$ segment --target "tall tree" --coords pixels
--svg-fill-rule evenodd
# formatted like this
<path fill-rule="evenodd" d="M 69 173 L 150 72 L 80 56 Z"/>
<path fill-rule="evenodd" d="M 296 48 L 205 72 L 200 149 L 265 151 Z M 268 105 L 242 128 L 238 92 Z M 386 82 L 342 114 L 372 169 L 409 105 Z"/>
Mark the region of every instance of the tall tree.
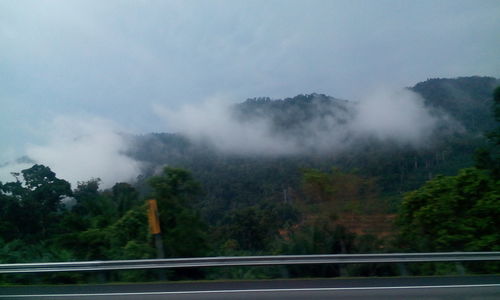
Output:
<path fill-rule="evenodd" d="M 494 102 L 492 108 L 494 117 L 497 122 L 497 127 L 486 135 L 489 139 L 490 143 L 489 147 L 485 148 L 481 148 L 477 150 L 476 155 L 476 166 L 481 169 L 491 170 L 492 174 L 496 179 L 500 178 L 500 86 L 494 90 L 493 94 L 493 98 Z"/>
<path fill-rule="evenodd" d="M 167 257 L 179 257 L 202 256 L 206 254 L 207 246 L 205 231 L 205 226 L 190 204 L 200 192 L 200 188 L 198 184 L 192 177 L 190 173 L 182 169 L 172 168 L 166 167 L 161 175 L 152 177 L 149 182 L 154 191 L 152 196 L 157 199 L 158 203 L 160 222 L 165 249 Z"/>
<path fill-rule="evenodd" d="M 366 178 L 352 172 L 343 172 L 338 169 L 333 168 L 331 172 L 324 172 L 314 169 L 308 169 L 303 172 L 302 187 L 303 193 L 308 202 L 320 207 L 320 211 L 327 212 L 338 215 L 346 212 L 353 213 L 370 213 L 383 211 L 385 208 L 380 201 L 377 203 L 378 190 L 374 178 Z"/>
<path fill-rule="evenodd" d="M 123 215 L 127 211 L 135 206 L 139 204 L 139 194 L 135 188 L 131 185 L 127 183 L 122 182 L 120 183 L 116 183 L 112 188 L 112 199 L 117 209 L 118 215 Z"/>
<path fill-rule="evenodd" d="M 500 250 L 500 203 L 500 182 L 494 179 L 487 170 L 481 170 L 474 168 L 462 169 L 457 176 L 439 176 L 427 183 L 419 189 L 407 194 L 404 199 L 399 217 L 398 224 L 400 228 L 399 245 L 403 249 L 411 251 L 496 251 Z"/>
<path fill-rule="evenodd" d="M 2 201 L 8 210 L 3 212 L 9 214 L 4 217 L 15 227 L 19 237 L 46 238 L 57 225 L 57 215 L 62 211 L 62 199 L 72 195 L 70 184 L 67 181 L 57 178 L 55 173 L 50 170 L 50 168 L 43 165 L 35 165 L 30 168 L 21 171 L 22 179 L 17 178 L 16 182 L 7 183 L 2 185 Z"/>
<path fill-rule="evenodd" d="M 110 195 L 100 192 L 99 189 L 100 179 L 98 178 L 83 182 L 79 182 L 77 188 L 74 192 L 74 196 L 76 200 L 76 204 L 73 208 L 73 212 L 77 213 L 78 215 L 83 216 L 86 221 L 90 223 L 89 226 L 97 228 L 103 228 L 111 224 L 120 217 L 117 210 L 117 207 Z"/>

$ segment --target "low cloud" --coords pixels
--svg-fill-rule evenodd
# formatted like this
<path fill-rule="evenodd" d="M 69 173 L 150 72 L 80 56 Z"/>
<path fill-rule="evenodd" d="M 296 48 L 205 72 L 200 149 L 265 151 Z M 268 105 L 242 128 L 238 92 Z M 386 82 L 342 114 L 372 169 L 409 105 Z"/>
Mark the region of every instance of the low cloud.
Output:
<path fill-rule="evenodd" d="M 312 110 L 323 113 L 310 119 L 294 119 L 294 116 L 303 116 L 304 112 L 298 107 L 291 107 L 287 112 L 277 111 L 270 113 L 264 109 L 258 110 L 245 117 L 240 113 L 236 113 L 234 102 L 217 99 L 210 99 L 198 105 L 186 105 L 176 110 L 157 105 L 153 110 L 165 120 L 167 126 L 165 131 L 179 133 L 198 143 L 207 144 L 222 152 L 247 155 L 286 155 L 318 152 L 335 153 L 352 149 L 362 141 L 373 139 L 418 147 L 426 145 L 437 128 L 445 123 L 454 124 L 443 114 L 437 114 L 426 107 L 423 100 L 418 94 L 406 89 L 397 91 L 381 89 L 356 102 L 351 102 L 339 100 L 332 106 L 321 101 L 313 102 L 316 107 Z M 111 121 L 95 117 L 58 116 L 40 128 L 42 143 L 28 145 L 24 152 L 25 158 L 0 165 L 0 182 L 14 181 L 11 172 L 17 172 L 30 167 L 35 163 L 47 165 L 61 178 L 67 180 L 75 187 L 77 182 L 99 177 L 102 181 L 101 188 L 108 188 L 117 182 L 133 182 L 141 170 L 141 164 L 126 154 L 130 149 L 129 139 L 122 134 L 124 130 Z M 283 127 L 277 126 L 276 117 L 287 113 L 291 116 Z"/>
<path fill-rule="evenodd" d="M 330 110 L 330 112 L 301 123 L 299 128 L 286 128 L 282 131 L 276 130 L 275 115 L 263 113 L 259 113 L 244 121 L 234 110 L 235 105 L 225 101 L 211 99 L 197 105 L 187 105 L 175 110 L 160 106 L 154 108 L 156 113 L 164 118 L 169 130 L 186 136 L 195 142 L 208 143 L 223 152 L 242 154 L 281 155 L 307 153 L 311 151 L 331 153 L 348 150 L 367 138 L 419 147 L 426 144 L 440 122 L 444 122 L 443 113 L 439 116 L 428 109 L 419 95 L 407 89 L 397 90 L 380 89 L 355 102 L 340 101 L 337 107 L 323 104 L 315 104 L 325 107 L 316 107 L 316 111 Z"/>
<path fill-rule="evenodd" d="M 40 145 L 27 145 L 25 155 L 35 162 L 48 166 L 56 173 L 58 178 L 64 179 L 70 182 L 74 188 L 78 182 L 98 178 L 102 179 L 101 188 L 110 188 L 115 182 L 133 181 L 140 172 L 140 164 L 124 154 L 129 146 L 126 140 L 120 133 L 120 128 L 115 124 L 107 120 L 95 117 L 56 117 L 43 128 L 43 138 L 45 142 Z M 9 173 L 14 171 L 18 172 L 23 169 L 30 167 L 32 164 L 20 162 L 7 164 L 0 168 L 1 181 L 10 181 L 14 179 Z"/>
<path fill-rule="evenodd" d="M 360 135 L 369 135 L 383 141 L 390 140 L 405 144 L 409 144 L 416 146 L 422 145 L 432 134 L 438 123 L 443 121 L 442 117 L 434 116 L 429 109 L 425 107 L 423 98 L 416 93 L 406 89 L 401 90 L 379 89 L 360 101 L 357 107 L 357 114 L 355 119 L 351 125 L 352 131 Z"/>
<path fill-rule="evenodd" d="M 11 182 L 16 180 L 13 174 L 11 173 L 19 172 L 32 166 L 34 164 L 15 160 L 10 162 L 2 163 L 0 166 L 0 182 Z"/>
<path fill-rule="evenodd" d="M 272 134 L 270 120 L 265 118 L 259 118 L 250 122 L 241 122 L 236 119 L 232 111 L 233 104 L 225 100 L 215 99 L 210 99 L 198 105 L 186 105 L 176 110 L 169 109 L 162 106 L 155 106 L 154 109 L 157 114 L 164 118 L 169 130 L 180 133 L 197 142 L 206 143 L 210 144 L 220 151 L 243 154 L 265 153 L 270 154 L 290 154 L 296 151 L 294 143 L 287 139 Z"/>

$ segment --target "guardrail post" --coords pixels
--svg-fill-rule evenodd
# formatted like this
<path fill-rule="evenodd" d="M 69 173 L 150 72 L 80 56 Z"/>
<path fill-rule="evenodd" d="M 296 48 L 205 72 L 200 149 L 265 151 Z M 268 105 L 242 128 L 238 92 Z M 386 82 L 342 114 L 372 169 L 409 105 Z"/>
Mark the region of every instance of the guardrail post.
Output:
<path fill-rule="evenodd" d="M 107 271 L 99 271 L 97 274 L 97 281 L 102 284 L 103 284 L 107 282 Z"/>
<path fill-rule="evenodd" d="M 461 262 L 455 262 L 455 266 L 456 270 L 459 275 L 465 275 L 466 271 L 465 268 Z"/>
<path fill-rule="evenodd" d="M 410 273 L 407 268 L 405 264 L 403 263 L 398 263 L 397 265 L 399 272 L 400 275 L 403 276 L 409 276 L 410 274 Z"/>
<path fill-rule="evenodd" d="M 289 278 L 290 277 L 288 268 L 286 266 L 282 266 L 281 269 L 281 277 L 285 278 Z"/>
<path fill-rule="evenodd" d="M 158 207 L 156 199 L 151 199 L 147 201 L 148 205 L 148 221 L 150 228 L 150 232 L 154 238 L 154 242 L 157 253 L 157 258 L 160 259 L 166 258 L 165 257 L 163 242 L 161 232 Z M 164 270 L 159 270 L 159 280 L 166 280 L 166 276 Z"/>
<path fill-rule="evenodd" d="M 342 277 L 347 277 L 348 275 L 347 269 L 345 265 L 341 264 L 340 266 L 339 264 L 339 275 Z"/>

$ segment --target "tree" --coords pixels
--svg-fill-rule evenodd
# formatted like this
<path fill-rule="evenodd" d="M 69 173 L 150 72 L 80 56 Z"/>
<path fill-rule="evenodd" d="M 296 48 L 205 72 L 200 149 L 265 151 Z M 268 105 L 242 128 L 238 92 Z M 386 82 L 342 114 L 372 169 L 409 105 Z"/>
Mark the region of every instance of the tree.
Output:
<path fill-rule="evenodd" d="M 190 173 L 182 169 L 166 167 L 162 175 L 158 176 L 152 177 L 149 182 L 154 191 L 153 196 L 158 202 L 160 223 L 164 245 L 166 257 L 183 257 L 202 256 L 206 254 L 207 246 L 205 231 L 205 227 L 198 215 L 191 207 L 191 203 L 201 190 L 198 184 L 192 177 Z"/>
<path fill-rule="evenodd" d="M 382 210 L 385 208 L 378 200 L 378 193 L 374 178 L 365 178 L 352 172 L 343 172 L 338 169 L 333 168 L 331 172 L 323 172 L 313 169 L 308 169 L 303 172 L 302 187 L 304 196 L 311 203 L 320 207 L 320 211 L 332 213 L 338 215 L 344 213 L 362 213 L 367 214 Z"/>
<path fill-rule="evenodd" d="M 99 197 L 99 189 L 100 179 L 96 178 L 85 182 L 78 182 L 77 186 L 74 192 L 74 197 L 76 200 L 76 204 L 72 210 L 77 213 L 81 215 L 97 215 L 100 213 L 97 207 L 98 206 L 97 202 Z"/>
<path fill-rule="evenodd" d="M 19 199 L 9 191 L 13 189 L 9 185 L 13 184 L 9 184 L 3 185 L 0 181 L 0 237 L 6 241 L 10 241 L 18 237 L 20 232 L 19 222 L 21 219 L 22 210 Z"/>
<path fill-rule="evenodd" d="M 112 188 L 112 199 L 115 204 L 117 211 L 118 215 L 122 216 L 126 212 L 135 206 L 139 204 L 139 194 L 135 188 L 131 185 L 127 183 L 116 183 Z"/>
<path fill-rule="evenodd" d="M 351 233 L 342 226 L 336 225 L 333 219 L 325 217 L 319 217 L 313 220 L 310 220 L 300 225 L 290 229 L 288 233 L 278 246 L 279 252 L 284 254 L 295 255 L 324 254 L 355 253 L 355 235 Z M 287 268 L 291 276 L 313 276 L 328 277 L 341 275 L 341 267 L 334 265 L 312 265 L 310 266 L 291 266 Z"/>
<path fill-rule="evenodd" d="M 289 227 L 291 223 L 296 223 L 298 218 L 293 208 L 286 204 L 272 204 L 253 206 L 235 210 L 228 215 L 224 220 L 225 225 L 219 226 L 219 228 L 224 237 L 221 243 L 233 245 L 233 250 L 256 251 L 264 251 L 269 249 L 273 242 L 279 235 L 280 230 Z"/>
<path fill-rule="evenodd" d="M 494 117 L 497 122 L 497 127 L 492 131 L 486 134 L 486 135 L 490 142 L 489 148 L 481 148 L 476 151 L 476 167 L 481 169 L 490 170 L 495 178 L 500 179 L 500 122 L 500 101 L 500 86 L 494 90 L 493 94 L 493 98 L 494 102 L 492 108 Z"/>
<path fill-rule="evenodd" d="M 487 170 L 481 170 L 474 168 L 462 169 L 457 176 L 440 176 L 430 181 L 419 189 L 405 195 L 398 221 L 398 225 L 401 231 L 399 237 L 399 245 L 402 249 L 413 251 L 494 251 L 500 250 L 500 203 L 500 182 L 494 179 Z"/>
<path fill-rule="evenodd" d="M 99 192 L 100 179 L 98 178 L 83 182 L 79 182 L 77 188 L 74 192 L 74 197 L 76 200 L 76 204 L 71 211 L 82 217 L 83 217 L 88 226 L 96 228 L 103 228 L 115 222 L 120 216 L 117 210 L 117 207 L 110 195 L 105 193 Z"/>
<path fill-rule="evenodd" d="M 17 178 L 16 182 L 5 183 L 1 186 L 2 204 L 5 208 L 2 212 L 7 223 L 14 227 L 17 233 L 17 237 L 30 237 L 35 239 L 48 237 L 50 233 L 56 229 L 58 216 L 61 212 L 63 208 L 62 203 L 62 199 L 72 195 L 70 184 L 67 181 L 57 178 L 55 173 L 50 170 L 50 168 L 43 165 L 35 165 L 30 168 L 21 171 L 22 179 Z"/>

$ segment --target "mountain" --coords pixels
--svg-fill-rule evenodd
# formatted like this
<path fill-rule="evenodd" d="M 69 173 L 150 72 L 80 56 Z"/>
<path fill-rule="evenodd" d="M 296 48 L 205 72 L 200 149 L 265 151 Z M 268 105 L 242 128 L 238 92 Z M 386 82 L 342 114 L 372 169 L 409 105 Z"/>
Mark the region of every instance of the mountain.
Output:
<path fill-rule="evenodd" d="M 490 77 L 484 77 L 475 76 L 471 77 L 461 77 L 453 79 L 441 78 L 430 79 L 419 83 L 410 89 L 422 96 L 425 100 L 426 105 L 443 110 L 459 121 L 470 131 L 482 132 L 490 130 L 495 126 L 495 122 L 492 116 L 492 91 L 496 86 L 500 85 L 500 80 Z"/>
<path fill-rule="evenodd" d="M 300 95 L 290 98 L 272 100 L 269 98 L 254 98 L 248 99 L 244 102 L 235 106 L 234 109 L 235 117 L 244 122 L 251 122 L 260 119 L 266 119 L 271 122 L 271 132 L 301 137 L 306 134 L 305 130 L 309 129 L 312 122 L 316 122 L 318 127 L 325 128 L 331 126 L 330 122 L 333 121 L 337 124 L 344 124 L 353 118 L 354 108 L 354 104 L 351 102 L 334 98 L 326 95 L 313 93 L 309 95 Z"/>
<path fill-rule="evenodd" d="M 144 179 L 153 174 L 163 165 L 189 169 L 201 183 L 205 192 L 198 205 L 202 207 L 205 218 L 211 222 L 217 222 L 227 211 L 266 202 L 286 201 L 301 190 L 303 170 L 310 168 L 328 171 L 333 167 L 369 178 L 374 178 L 379 186 L 382 198 L 392 202 L 394 207 L 399 203 L 401 194 L 419 187 L 427 180 L 439 174 L 452 175 L 459 169 L 472 165 L 475 149 L 484 143 L 483 133 L 492 129 L 495 124 L 491 114 L 492 90 L 500 81 L 490 77 L 462 77 L 454 79 L 429 79 L 408 89 L 422 96 L 426 109 L 432 114 L 450 122 L 445 126 L 439 126 L 418 146 L 389 139 L 378 139 L 368 135 L 356 135 L 351 125 L 357 114 L 357 103 L 320 94 L 300 95 L 287 99 L 254 98 L 235 105 L 230 109 L 234 119 L 241 124 L 264 123 L 273 140 L 282 141 L 288 147 L 298 147 L 299 151 L 278 155 L 241 154 L 221 151 L 208 142 L 194 140 L 180 134 L 168 133 L 157 133 L 133 137 L 134 145 L 129 155 L 145 164 Z M 338 143 L 343 141 L 348 147 L 338 147 Z M 458 123 L 460 130 L 449 130 Z M 334 131 L 336 139 L 331 138 Z"/>

